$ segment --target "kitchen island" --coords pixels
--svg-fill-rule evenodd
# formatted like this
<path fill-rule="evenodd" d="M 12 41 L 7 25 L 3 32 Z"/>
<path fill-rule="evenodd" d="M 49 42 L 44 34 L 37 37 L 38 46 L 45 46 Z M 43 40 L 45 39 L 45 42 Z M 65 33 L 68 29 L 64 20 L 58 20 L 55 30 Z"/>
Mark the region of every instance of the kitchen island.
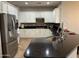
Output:
<path fill-rule="evenodd" d="M 69 56 L 70 54 L 74 49 L 78 44 L 79 46 L 79 35 L 72 35 L 68 33 L 66 37 L 64 38 L 66 39 L 61 42 L 57 44 L 59 45 L 56 45 L 56 48 L 53 47 L 52 43 L 49 42 L 48 39 L 44 38 L 46 39 L 40 39 L 42 38 L 37 39 L 33 39 L 30 44 L 26 50 L 24 54 L 24 57 L 29 58 L 64 58 Z"/>

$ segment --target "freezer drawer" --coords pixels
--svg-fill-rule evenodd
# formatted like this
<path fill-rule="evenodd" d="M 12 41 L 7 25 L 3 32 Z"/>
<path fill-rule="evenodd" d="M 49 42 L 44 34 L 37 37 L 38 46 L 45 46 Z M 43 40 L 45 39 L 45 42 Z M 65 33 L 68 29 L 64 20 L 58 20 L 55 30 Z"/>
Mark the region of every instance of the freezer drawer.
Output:
<path fill-rule="evenodd" d="M 18 48 L 18 44 L 16 39 L 15 41 L 12 42 L 7 44 L 7 57 L 11 57 L 11 58 L 15 56 L 17 52 Z"/>

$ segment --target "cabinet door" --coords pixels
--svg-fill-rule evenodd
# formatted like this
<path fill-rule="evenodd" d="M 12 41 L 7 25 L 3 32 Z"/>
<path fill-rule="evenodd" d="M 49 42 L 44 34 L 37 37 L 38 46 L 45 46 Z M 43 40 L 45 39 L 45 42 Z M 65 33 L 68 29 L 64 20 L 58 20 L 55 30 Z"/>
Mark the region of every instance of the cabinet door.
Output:
<path fill-rule="evenodd" d="M 43 17 L 44 18 L 46 23 L 48 22 L 52 23 L 50 22 L 54 22 L 53 16 L 52 15 L 52 11 L 43 11 L 45 12 L 41 12 L 41 17 Z"/>
<path fill-rule="evenodd" d="M 1 9 L 1 0 L 0 2 L 0 11 Z"/>
<path fill-rule="evenodd" d="M 40 11 L 38 12 L 37 10 L 35 13 L 35 17 L 38 18 L 42 17 L 42 12 Z"/>
<path fill-rule="evenodd" d="M 1 14 L 1 9 L 0 12 Z"/>
<path fill-rule="evenodd" d="M 19 9 L 16 7 L 14 7 L 14 12 L 13 10 L 14 14 L 15 16 L 16 14 L 16 19 L 18 19 Z"/>
<path fill-rule="evenodd" d="M 2 13 L 7 13 L 7 3 L 6 2 L 2 2 Z"/>
<path fill-rule="evenodd" d="M 24 29 L 20 29 L 20 37 L 23 38 L 24 38 Z"/>
<path fill-rule="evenodd" d="M 60 15 L 59 11 L 60 13 L 60 8 L 57 8 L 53 10 L 53 19 L 55 19 L 55 22 L 58 23 L 60 22 L 60 20 L 59 17 L 60 19 L 59 13 Z"/>
<path fill-rule="evenodd" d="M 56 23 L 59 23 L 60 21 L 60 8 L 57 8 L 56 11 Z"/>
<path fill-rule="evenodd" d="M 28 18 L 27 17 L 25 13 L 26 12 L 20 12 L 19 15 L 19 23 L 23 22 L 27 22 L 24 20 Z"/>
<path fill-rule="evenodd" d="M 12 5 L 8 3 L 8 13 L 16 16 L 16 19 L 18 19 L 18 8 L 13 5 Z"/>
<path fill-rule="evenodd" d="M 1 3 L 0 5 L 0 14 L 1 12 Z"/>
<path fill-rule="evenodd" d="M 9 14 L 13 14 L 13 8 L 9 3 L 8 5 L 8 12 Z"/>

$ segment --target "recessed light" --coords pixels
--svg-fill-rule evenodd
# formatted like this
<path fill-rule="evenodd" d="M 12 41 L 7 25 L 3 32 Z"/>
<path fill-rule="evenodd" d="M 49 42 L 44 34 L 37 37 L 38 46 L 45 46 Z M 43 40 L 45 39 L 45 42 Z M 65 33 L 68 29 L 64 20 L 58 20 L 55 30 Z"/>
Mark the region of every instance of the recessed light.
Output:
<path fill-rule="evenodd" d="M 28 2 L 25 2 L 26 5 L 28 5 Z"/>
<path fill-rule="evenodd" d="M 49 3 L 51 2 L 47 2 L 47 5 L 51 4 Z"/>

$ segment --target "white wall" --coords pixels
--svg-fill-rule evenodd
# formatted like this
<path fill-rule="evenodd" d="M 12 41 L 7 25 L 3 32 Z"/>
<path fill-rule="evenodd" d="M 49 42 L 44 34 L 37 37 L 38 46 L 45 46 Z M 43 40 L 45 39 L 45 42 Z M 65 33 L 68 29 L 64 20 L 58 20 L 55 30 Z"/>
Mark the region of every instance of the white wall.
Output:
<path fill-rule="evenodd" d="M 64 23 L 64 28 L 65 28 L 71 31 L 71 32 L 75 32 L 75 33 L 79 34 L 79 1 L 75 2 L 77 1 L 64 1 L 66 2 L 62 2 L 62 17 L 61 17 Z"/>
<path fill-rule="evenodd" d="M 78 58 L 77 51 L 77 47 L 75 47 L 67 57 L 68 58 Z"/>

